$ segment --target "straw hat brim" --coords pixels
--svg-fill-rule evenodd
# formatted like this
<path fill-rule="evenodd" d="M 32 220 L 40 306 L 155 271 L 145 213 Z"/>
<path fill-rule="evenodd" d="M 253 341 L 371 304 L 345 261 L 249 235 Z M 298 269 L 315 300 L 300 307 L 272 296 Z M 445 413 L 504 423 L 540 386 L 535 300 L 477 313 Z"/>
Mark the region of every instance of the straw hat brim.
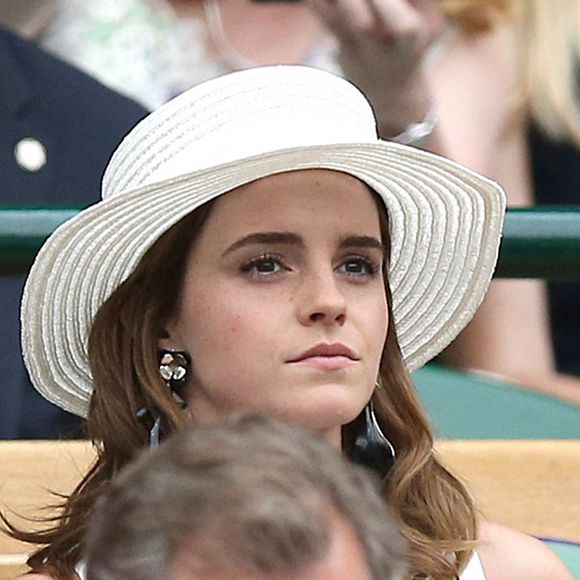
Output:
<path fill-rule="evenodd" d="M 200 205 L 234 188 L 268 175 L 295 170 L 323 168 L 344 172 L 363 180 L 381 196 L 389 212 L 392 243 L 389 279 L 393 297 L 393 312 L 400 345 L 407 366 L 412 372 L 442 351 L 468 323 L 484 296 L 495 267 L 505 209 L 505 197 L 499 185 L 445 158 L 388 142 L 313 146 L 281 150 L 227 163 L 140 188 L 95 204 L 59 227 L 41 249 L 29 274 L 22 302 L 22 342 L 25 361 L 34 385 L 45 398 L 76 415 L 87 416 L 92 387 L 87 348 L 89 330 L 96 312 L 118 286 L 133 272 L 143 255 L 165 231 Z"/>

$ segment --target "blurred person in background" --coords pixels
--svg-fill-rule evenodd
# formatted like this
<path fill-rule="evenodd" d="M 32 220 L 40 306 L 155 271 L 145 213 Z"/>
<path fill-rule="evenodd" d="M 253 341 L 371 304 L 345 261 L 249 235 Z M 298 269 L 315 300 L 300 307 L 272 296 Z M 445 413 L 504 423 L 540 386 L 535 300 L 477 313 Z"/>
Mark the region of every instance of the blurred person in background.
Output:
<path fill-rule="evenodd" d="M 523 2 L 512 1 L 514 24 L 491 35 L 481 67 L 463 71 L 458 66 L 449 70 L 449 78 L 456 72 L 455 83 L 439 89 L 435 78 L 433 83 L 435 99 L 441 110 L 441 123 L 434 136 L 433 148 L 498 180 L 506 189 L 509 205 L 515 208 L 536 204 L 580 204 L 580 104 L 578 89 L 578 65 L 580 53 L 580 3 L 576 0 L 560 0 L 550 3 L 539 0 Z M 550 284 L 548 303 L 545 283 L 535 280 L 502 280 L 494 282 L 483 306 L 461 337 L 446 351 L 444 359 L 448 364 L 462 368 L 487 371 L 507 380 L 580 404 L 580 358 L 580 286 L 576 284 Z M 463 79 L 472 76 L 472 86 L 464 84 Z"/>
<path fill-rule="evenodd" d="M 126 133 L 146 112 L 141 106 L 107 88 L 83 73 L 42 50 L 32 43 L 0 27 L 0 71 L 3 84 L 0 93 L 0 205 L 20 208 L 45 206 L 84 207 L 98 199 L 102 174 L 111 151 Z M 1 276 L 0 281 L 0 318 L 3 322 L 0 337 L 0 438 L 48 438 L 58 436 L 74 437 L 80 434 L 80 420 L 48 403 L 32 388 L 23 364 L 20 347 L 19 305 L 24 281 L 24 276 Z M 31 33 L 44 25 L 44 18 L 39 18 L 31 28 Z M 46 3 L 35 2 L 40 8 Z"/>
<path fill-rule="evenodd" d="M 528 104 L 530 162 L 535 203 L 541 204 L 580 205 L 580 2 L 576 0 L 561 0 L 551 3 L 533 0 L 526 4 L 524 33 L 526 37 L 525 100 Z M 554 342 L 554 352 L 558 369 L 562 372 L 580 376 L 580 284 L 569 282 L 548 285 L 548 291 L 552 334 Z"/>

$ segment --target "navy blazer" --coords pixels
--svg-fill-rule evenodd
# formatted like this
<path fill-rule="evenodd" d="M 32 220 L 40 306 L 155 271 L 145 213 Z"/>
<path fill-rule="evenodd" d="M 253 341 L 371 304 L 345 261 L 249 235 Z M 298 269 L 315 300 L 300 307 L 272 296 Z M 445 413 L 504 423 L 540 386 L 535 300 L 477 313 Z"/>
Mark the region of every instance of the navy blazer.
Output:
<path fill-rule="evenodd" d="M 112 152 L 123 137 L 147 112 L 141 106 L 109 89 L 85 74 L 45 52 L 34 44 L 0 28 L 0 205 L 21 207 L 47 205 L 83 207 L 98 201 L 102 174 Z M 22 362 L 20 347 L 19 306 L 24 277 L 0 277 L 0 438 L 49 438 L 79 434 L 80 420 L 48 403 L 32 388 Z M 32 139 L 32 157 L 22 154 L 22 139 Z"/>

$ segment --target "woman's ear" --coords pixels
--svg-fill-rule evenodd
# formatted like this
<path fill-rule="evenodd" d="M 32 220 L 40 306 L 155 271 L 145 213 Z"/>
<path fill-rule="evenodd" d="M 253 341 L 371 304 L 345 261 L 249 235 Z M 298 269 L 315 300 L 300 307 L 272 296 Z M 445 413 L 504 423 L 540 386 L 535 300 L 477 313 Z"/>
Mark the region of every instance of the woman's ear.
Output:
<path fill-rule="evenodd" d="M 184 350 L 182 341 L 173 323 L 167 323 L 166 327 L 163 329 L 158 341 L 158 349 L 163 350 L 181 351 Z"/>

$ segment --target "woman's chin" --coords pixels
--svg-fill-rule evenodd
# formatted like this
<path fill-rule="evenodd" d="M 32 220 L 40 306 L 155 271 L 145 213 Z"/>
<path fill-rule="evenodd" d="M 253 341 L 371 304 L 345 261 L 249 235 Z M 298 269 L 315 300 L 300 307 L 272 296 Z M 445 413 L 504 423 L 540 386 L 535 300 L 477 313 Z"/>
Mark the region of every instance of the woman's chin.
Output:
<path fill-rule="evenodd" d="M 206 422 L 218 420 L 232 413 L 241 412 L 265 416 L 290 424 L 321 432 L 336 430 L 357 418 L 372 395 L 372 386 L 366 389 L 360 387 L 360 383 L 356 385 L 326 382 L 314 385 L 278 384 L 273 386 L 264 397 L 263 391 L 259 396 L 247 397 L 248 390 L 237 389 L 233 398 L 231 392 L 226 393 L 221 399 L 213 398 L 190 397 L 187 402 L 194 421 Z M 195 391 L 199 394 L 200 390 Z"/>
<path fill-rule="evenodd" d="M 342 388 L 329 388 L 325 392 L 313 393 L 304 393 L 297 404 L 284 404 L 276 418 L 285 422 L 305 427 L 312 430 L 322 432 L 340 428 L 356 419 L 362 411 L 370 396 L 352 393 L 352 389 L 347 389 Z"/>

